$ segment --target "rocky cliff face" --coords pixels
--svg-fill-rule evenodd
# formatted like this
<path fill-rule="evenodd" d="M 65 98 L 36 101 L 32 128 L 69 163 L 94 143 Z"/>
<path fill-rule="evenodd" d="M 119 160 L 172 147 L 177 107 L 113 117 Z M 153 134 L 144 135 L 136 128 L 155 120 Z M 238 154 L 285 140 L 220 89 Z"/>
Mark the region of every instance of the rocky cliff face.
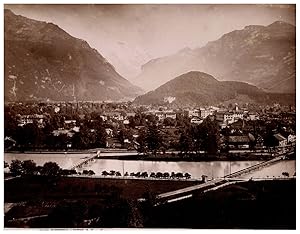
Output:
<path fill-rule="evenodd" d="M 142 72 L 136 79 L 135 83 L 147 90 L 151 90 L 156 88 L 171 79 L 189 71 L 202 71 L 211 74 L 219 80 L 231 80 L 247 82 L 255 85 L 269 92 L 284 93 L 295 93 L 295 73 L 296 69 L 295 62 L 296 53 L 295 34 L 295 26 L 282 22 L 278 21 L 268 26 L 250 25 L 241 30 L 237 30 L 224 35 L 219 39 L 209 43 L 204 47 L 196 49 L 192 49 L 186 48 L 173 55 L 152 60 L 142 66 Z"/>
<path fill-rule="evenodd" d="M 5 101 L 32 100 L 58 100 L 62 101 L 79 100 L 96 100 L 100 101 L 111 100 L 127 100 L 135 97 L 143 91 L 141 89 L 133 85 L 117 73 L 112 65 L 94 49 L 89 46 L 87 42 L 73 37 L 54 24 L 34 20 L 16 15 L 9 10 L 5 10 L 4 20 L 5 26 L 4 34 L 5 44 Z"/>

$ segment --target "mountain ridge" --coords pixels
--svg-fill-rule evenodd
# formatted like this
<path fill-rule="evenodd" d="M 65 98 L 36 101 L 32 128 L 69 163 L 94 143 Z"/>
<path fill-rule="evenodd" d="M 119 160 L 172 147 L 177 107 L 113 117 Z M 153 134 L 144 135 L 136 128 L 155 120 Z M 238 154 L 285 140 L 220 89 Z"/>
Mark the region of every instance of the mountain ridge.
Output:
<path fill-rule="evenodd" d="M 4 13 L 5 65 L 5 101 L 32 100 L 59 100 L 63 101 L 78 100 L 87 101 L 130 100 L 143 92 L 139 87 L 133 85 L 127 80 L 117 73 L 114 67 L 95 49 L 90 47 L 86 41 L 73 37 L 58 26 L 54 24 L 27 18 L 19 15 L 15 15 L 11 10 L 5 9 Z"/>
<path fill-rule="evenodd" d="M 141 68 L 142 72 L 136 78 L 134 83 L 147 90 L 154 89 L 172 78 L 193 70 L 202 71 L 212 75 L 220 80 L 230 80 L 243 81 L 257 86 L 264 89 L 269 92 L 288 93 L 295 93 L 295 26 L 281 21 L 276 21 L 267 26 L 255 25 L 249 25 L 240 30 L 235 30 L 223 35 L 217 40 L 208 42 L 205 46 L 189 50 L 183 49 L 172 55 L 153 59 L 146 63 Z"/>

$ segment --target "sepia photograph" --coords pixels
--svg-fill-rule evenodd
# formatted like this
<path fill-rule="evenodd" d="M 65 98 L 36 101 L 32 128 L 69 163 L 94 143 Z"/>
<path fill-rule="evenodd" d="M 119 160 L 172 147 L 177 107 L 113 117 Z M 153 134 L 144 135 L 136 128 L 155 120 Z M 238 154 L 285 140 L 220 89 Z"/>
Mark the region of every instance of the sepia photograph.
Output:
<path fill-rule="evenodd" d="M 46 4 L 34 3 L 3 4 L 3 116 L 3 155 L 4 159 L 3 180 L 3 220 L 5 230 L 26 229 L 76 230 L 109 229 L 189 229 L 296 230 L 296 4 L 178 4 L 131 4 L 78 3 Z"/>

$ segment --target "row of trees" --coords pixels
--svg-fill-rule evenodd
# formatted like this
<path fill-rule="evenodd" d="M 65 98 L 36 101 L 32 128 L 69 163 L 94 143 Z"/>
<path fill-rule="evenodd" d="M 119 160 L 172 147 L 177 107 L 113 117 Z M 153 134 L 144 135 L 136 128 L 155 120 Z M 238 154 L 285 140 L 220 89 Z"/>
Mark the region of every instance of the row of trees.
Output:
<path fill-rule="evenodd" d="M 12 160 L 11 164 L 10 165 L 6 162 L 4 162 L 4 168 L 9 168 L 11 174 L 15 176 L 26 175 L 35 175 L 52 176 L 71 175 L 75 175 L 79 174 L 91 176 L 96 174 L 93 170 L 83 170 L 82 173 L 78 172 L 74 169 L 68 170 L 70 169 L 63 169 L 59 167 L 57 163 L 53 162 L 47 162 L 42 166 L 37 166 L 35 162 L 32 160 L 27 160 L 23 161 L 17 160 Z"/>
<path fill-rule="evenodd" d="M 32 160 L 27 160 L 23 161 L 17 160 L 12 160 L 11 164 L 10 165 L 6 162 L 4 162 L 4 168 L 9 168 L 10 172 L 13 176 L 37 175 L 48 176 L 52 176 L 71 175 L 75 175 L 79 174 L 91 176 L 91 175 L 95 175 L 95 172 L 91 170 L 83 170 L 81 174 L 79 171 L 79 173 L 75 170 L 64 169 L 60 168 L 58 164 L 54 162 L 47 162 L 42 166 L 37 166 L 35 162 Z"/>
<path fill-rule="evenodd" d="M 129 174 L 127 171 L 124 175 L 126 177 L 128 176 L 140 178 L 149 178 L 147 177 L 154 178 L 169 178 L 173 179 L 178 178 L 183 178 L 190 179 L 191 177 L 192 176 L 188 173 L 184 173 L 184 174 L 180 172 L 178 173 L 172 172 L 171 174 L 167 172 L 164 173 L 160 172 L 156 172 L 158 173 L 151 172 L 150 175 L 146 172 L 141 172 L 133 173 L 133 172 Z M 110 170 L 112 171 L 106 172 L 108 171 L 103 171 L 102 174 L 104 176 L 116 176 L 118 177 L 123 175 L 118 171 Z"/>
<path fill-rule="evenodd" d="M 23 161 L 17 160 L 12 160 L 12 161 L 9 167 L 10 173 L 15 176 L 26 175 L 36 175 L 53 176 L 57 176 L 61 174 L 62 170 L 58 165 L 57 163 L 53 162 L 47 162 L 42 166 L 37 166 L 35 162 L 32 160 L 27 160 Z"/>

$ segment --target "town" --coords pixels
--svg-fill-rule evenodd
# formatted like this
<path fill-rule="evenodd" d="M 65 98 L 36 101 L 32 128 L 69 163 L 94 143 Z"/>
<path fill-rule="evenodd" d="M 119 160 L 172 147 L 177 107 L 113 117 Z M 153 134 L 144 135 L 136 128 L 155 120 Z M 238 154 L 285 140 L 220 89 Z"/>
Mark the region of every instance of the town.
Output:
<path fill-rule="evenodd" d="M 276 104 L 271 106 L 257 107 L 244 105 L 241 107 L 236 104 L 180 109 L 172 109 L 165 106 L 137 106 L 130 102 L 120 103 L 94 102 L 69 102 L 49 103 L 20 102 L 5 104 L 5 151 L 36 151 L 51 150 L 70 151 L 103 148 L 110 149 L 119 149 L 136 150 L 145 155 L 158 157 L 172 151 L 168 157 L 190 156 L 196 159 L 195 154 L 213 155 L 231 152 L 269 152 L 275 149 L 295 146 L 296 138 L 295 133 L 296 129 L 295 107 Z"/>

